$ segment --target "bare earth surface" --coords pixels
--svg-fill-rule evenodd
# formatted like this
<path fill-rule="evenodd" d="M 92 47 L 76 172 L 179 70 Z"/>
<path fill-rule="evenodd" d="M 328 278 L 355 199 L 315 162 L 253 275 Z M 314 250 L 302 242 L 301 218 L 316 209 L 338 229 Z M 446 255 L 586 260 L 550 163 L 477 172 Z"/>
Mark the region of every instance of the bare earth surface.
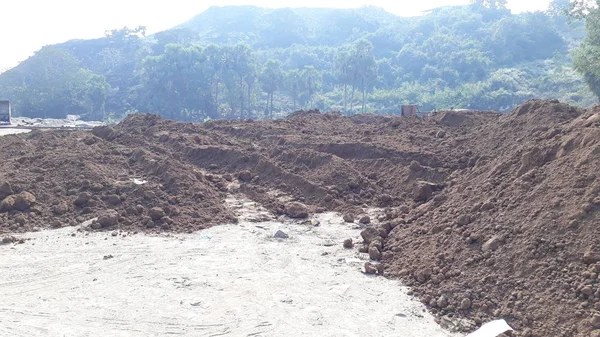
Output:
<path fill-rule="evenodd" d="M 346 218 L 350 227 L 363 223 L 364 232 L 354 233 L 355 247 L 348 254 L 367 254 L 374 261 L 353 266 L 406 283 L 441 324 L 461 320 L 460 331 L 470 332 L 486 322 L 504 318 L 519 337 L 574 336 L 600 336 L 600 169 L 600 107 L 584 110 L 554 101 L 530 100 L 507 114 L 471 111 L 442 111 L 429 118 L 370 115 L 343 116 L 336 112 L 301 111 L 279 120 L 210 121 L 202 124 L 180 123 L 147 114 L 131 115 L 117 125 L 95 127 L 91 132 L 34 130 L 30 133 L 0 137 L 0 233 L 6 242 L 19 245 L 18 235 L 79 224 L 97 217 L 98 221 L 85 227 L 82 232 L 137 232 L 153 235 L 220 232 L 212 227 L 245 222 L 226 201 L 229 195 L 243 195 L 283 219 L 290 217 L 308 219 L 334 210 Z M 380 307 L 381 303 L 396 303 L 401 295 L 382 293 L 380 302 L 363 303 L 355 314 L 371 314 L 386 322 L 397 313 Z M 320 251 L 307 249 L 305 273 L 334 270 Z M 230 251 L 228 243 L 212 240 L 199 254 Z M 290 245 L 272 245 L 272 255 L 289 253 Z M 63 250 L 78 237 L 52 244 L 58 254 Z M 208 269 L 233 263 L 225 255 Z M 364 217 L 373 207 L 381 210 L 381 214 Z M 342 232 L 336 237 L 337 250 L 345 238 Z M 137 316 L 152 321 L 153 315 L 143 312 Z M 303 274 L 287 269 L 295 281 Z M 254 259 L 254 253 L 244 255 L 243 261 Z M 124 288 L 115 286 L 109 289 L 118 293 Z M 372 289 L 365 285 L 358 288 L 366 292 Z M 72 291 L 72 296 L 83 296 L 80 291 Z M 137 281 L 148 285 L 148 277 Z M 264 274 L 275 269 L 262 267 Z"/>
<path fill-rule="evenodd" d="M 113 237 L 110 232 L 94 233 L 78 231 L 76 227 L 25 234 L 26 244 L 0 246 L 0 291 L 2 298 L 0 305 L 0 336 L 221 336 L 370 336 L 445 337 L 454 336 L 440 329 L 421 304 L 406 294 L 408 289 L 393 280 L 360 274 L 364 259 L 354 250 L 344 250 L 338 238 L 351 237 L 358 238 L 360 232 L 334 214 L 326 213 L 319 216 L 320 226 L 287 221 L 251 222 L 259 210 L 253 202 L 228 199 L 230 205 L 242 219 L 238 225 L 218 226 L 192 234 L 150 236 L 121 233 Z M 273 234 L 280 229 L 291 237 L 287 239 L 274 239 Z"/>

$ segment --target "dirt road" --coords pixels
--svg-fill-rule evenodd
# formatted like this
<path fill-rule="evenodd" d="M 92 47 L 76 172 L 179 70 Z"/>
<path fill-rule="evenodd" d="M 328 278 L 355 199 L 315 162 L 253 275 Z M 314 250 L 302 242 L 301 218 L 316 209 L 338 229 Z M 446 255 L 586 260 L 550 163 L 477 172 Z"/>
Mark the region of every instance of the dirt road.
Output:
<path fill-rule="evenodd" d="M 360 271 L 364 261 L 354 250 L 343 250 L 340 241 L 347 237 L 358 239 L 360 233 L 331 212 L 319 216 L 320 225 L 273 221 L 258 223 L 245 220 L 238 225 L 218 226 L 189 235 L 157 236 L 79 232 L 75 227 L 26 234 L 22 237 L 32 238 L 23 245 L 0 245 L 0 293 L 4 294 L 0 308 L 0 336 L 163 336 L 167 335 L 206 336 L 379 336 L 443 337 L 452 336 L 437 326 L 421 304 L 406 294 L 407 288 L 385 278 L 362 275 Z M 267 214 L 257 214 L 255 203 L 230 200 L 236 209 L 254 209 L 255 213 L 246 213 L 246 219 Z M 276 239 L 272 237 L 278 229 L 289 235 L 289 239 Z"/>

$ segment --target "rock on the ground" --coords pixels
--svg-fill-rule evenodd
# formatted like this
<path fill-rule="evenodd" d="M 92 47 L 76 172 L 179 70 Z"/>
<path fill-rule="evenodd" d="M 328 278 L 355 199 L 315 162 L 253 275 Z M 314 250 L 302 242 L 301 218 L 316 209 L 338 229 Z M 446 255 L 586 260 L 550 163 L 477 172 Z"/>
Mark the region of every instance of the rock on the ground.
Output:
<path fill-rule="evenodd" d="M 498 249 L 501 246 L 503 242 L 503 238 L 499 236 L 494 236 L 483 244 L 482 246 L 482 250 L 485 251 L 494 251 Z"/>
<path fill-rule="evenodd" d="M 19 211 L 25 211 L 29 209 L 36 201 L 36 200 L 35 196 L 31 193 L 27 192 L 22 192 L 14 196 L 16 197 L 15 201 L 15 209 Z"/>
<path fill-rule="evenodd" d="M 74 204 L 79 207 L 85 207 L 88 203 L 91 197 L 91 194 L 87 192 L 82 192 L 84 193 L 80 193 L 76 199 L 74 200 Z"/>
<path fill-rule="evenodd" d="M 97 223 L 103 228 L 105 228 L 112 227 L 118 225 L 119 219 L 119 215 L 116 211 L 112 210 L 108 210 L 104 212 L 98 217 Z"/>
<path fill-rule="evenodd" d="M 346 214 L 343 216 L 343 220 L 347 223 L 353 223 L 355 220 L 354 215 L 350 214 Z"/>
<path fill-rule="evenodd" d="M 354 246 L 353 240 L 350 238 L 345 240 L 344 239 L 343 246 L 344 248 L 349 249 L 353 248 Z"/>
<path fill-rule="evenodd" d="M 360 218 L 359 223 L 364 224 L 369 224 L 371 222 L 371 218 L 370 217 L 365 215 L 366 216 L 361 217 L 361 220 Z"/>
<path fill-rule="evenodd" d="M 379 237 L 379 233 L 375 228 L 371 227 L 367 228 L 361 232 L 361 236 L 366 244 L 370 244 L 373 239 L 377 237 Z"/>
<path fill-rule="evenodd" d="M 238 173 L 238 179 L 244 182 L 249 182 L 252 180 L 253 176 L 251 172 L 247 171 L 243 171 Z"/>
<path fill-rule="evenodd" d="M 366 274 L 370 274 L 372 275 L 377 273 L 377 266 L 373 264 L 370 262 L 366 262 L 364 268 L 365 266 L 365 272 Z"/>
<path fill-rule="evenodd" d="M 291 218 L 301 219 L 308 218 L 309 214 L 309 211 L 307 206 L 299 202 L 291 202 L 285 205 L 285 214 Z"/>
<path fill-rule="evenodd" d="M 418 181 L 414 183 L 413 188 L 413 197 L 414 201 L 419 202 L 424 202 L 428 200 L 433 195 L 434 189 L 434 185 L 430 183 L 422 181 Z"/>
<path fill-rule="evenodd" d="M 5 182 L 0 185 L 0 199 L 3 199 L 13 194 L 14 192 L 10 183 L 9 182 Z"/>
<path fill-rule="evenodd" d="M 289 238 L 289 235 L 280 230 L 278 230 L 274 235 L 273 237 L 276 238 L 281 239 L 285 239 Z"/>
<path fill-rule="evenodd" d="M 166 216 L 166 213 L 162 208 L 158 207 L 154 207 L 150 209 L 149 214 L 149 215 L 153 221 L 157 221 Z"/>
<path fill-rule="evenodd" d="M 53 213 L 60 216 L 61 215 L 63 215 L 69 212 L 69 208 L 68 204 L 64 201 L 61 201 L 61 202 L 53 207 Z"/>
<path fill-rule="evenodd" d="M 376 261 L 380 259 L 380 252 L 376 247 L 372 246 L 369 249 L 369 255 L 370 259 Z"/>

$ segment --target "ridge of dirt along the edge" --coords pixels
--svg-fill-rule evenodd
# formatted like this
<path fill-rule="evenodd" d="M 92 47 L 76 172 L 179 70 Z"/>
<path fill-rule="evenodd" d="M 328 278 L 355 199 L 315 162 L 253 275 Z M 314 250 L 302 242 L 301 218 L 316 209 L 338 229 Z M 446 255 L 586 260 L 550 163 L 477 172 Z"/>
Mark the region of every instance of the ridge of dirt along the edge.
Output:
<path fill-rule="evenodd" d="M 339 211 L 349 220 L 359 219 L 369 207 L 381 207 L 385 213 L 363 232 L 364 246 L 360 248 L 382 262 L 384 276 L 402 279 L 441 320 L 466 318 L 478 324 L 502 317 L 516 330 L 515 336 L 600 336 L 600 228 L 594 224 L 600 207 L 600 108 L 583 110 L 553 101 L 530 100 L 510 113 L 446 111 L 425 119 L 376 115 L 343 116 L 338 113 L 298 112 L 285 119 L 262 121 L 212 121 L 202 124 L 179 123 L 148 114 L 131 115 L 117 125 L 98 127 L 91 132 L 39 131 L 0 138 L 0 233 L 14 233 L 78 224 L 97 217 L 90 229 L 154 232 L 189 232 L 238 220 L 224 201 L 229 193 L 242 193 L 277 214 L 302 218 L 323 211 Z"/>

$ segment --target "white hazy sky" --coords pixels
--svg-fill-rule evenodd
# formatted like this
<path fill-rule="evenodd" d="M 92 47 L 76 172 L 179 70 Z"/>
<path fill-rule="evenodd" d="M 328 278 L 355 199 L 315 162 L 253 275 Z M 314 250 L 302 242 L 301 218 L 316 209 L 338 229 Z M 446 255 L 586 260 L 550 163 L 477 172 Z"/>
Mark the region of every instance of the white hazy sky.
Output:
<path fill-rule="evenodd" d="M 382 7 L 395 14 L 402 16 L 418 15 L 421 11 L 440 6 L 468 4 L 470 0 L 421 0 L 417 1 L 395 0 L 319 0 L 224 0 L 105 0 L 99 1 L 79 0 L 1 0 L 0 29 L 0 72 L 14 66 L 31 55 L 45 45 L 59 43 L 74 39 L 85 39 L 103 36 L 105 30 L 127 26 L 131 27 L 143 25 L 148 27 L 148 33 L 152 33 L 170 28 L 191 18 L 211 6 L 240 5 L 253 5 L 267 7 L 328 7 L 347 8 L 371 5 Z M 509 8 L 514 12 L 519 12 L 547 9 L 550 0 L 508 0 Z"/>

